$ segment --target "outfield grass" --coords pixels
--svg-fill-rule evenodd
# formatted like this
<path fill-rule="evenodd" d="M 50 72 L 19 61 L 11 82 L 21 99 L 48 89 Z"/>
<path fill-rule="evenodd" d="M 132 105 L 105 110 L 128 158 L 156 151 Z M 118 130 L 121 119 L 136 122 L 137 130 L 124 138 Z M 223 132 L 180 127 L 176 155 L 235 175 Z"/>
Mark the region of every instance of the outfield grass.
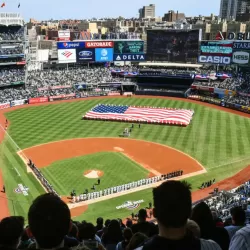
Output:
<path fill-rule="evenodd" d="M 136 163 L 120 153 L 102 152 L 98 153 L 74 158 L 55 162 L 49 166 L 41 170 L 50 183 L 52 183 L 56 191 L 61 195 L 69 195 L 73 188 L 78 194 L 84 192 L 86 188 L 90 191 L 90 189 L 93 185 L 93 184 L 97 183 L 97 179 L 91 179 L 84 177 L 84 171 L 96 169 L 105 172 L 101 179 L 101 185 L 96 187 L 96 191 L 100 190 L 104 190 L 105 188 L 112 187 L 139 180 L 140 179 L 147 178 L 149 172 L 145 169 Z"/>
<path fill-rule="evenodd" d="M 83 100 L 71 103 L 65 103 L 35 107 L 8 112 L 6 117 L 10 120 L 11 125 L 9 130 L 10 134 L 21 148 L 25 148 L 47 142 L 73 138 L 96 137 L 118 137 L 121 132 L 129 125 L 119 122 L 81 120 L 83 115 L 94 106 L 100 103 L 108 104 L 163 107 L 194 109 L 195 113 L 191 124 L 187 128 L 157 125 L 143 125 L 141 129 L 134 128 L 131 138 L 146 140 L 164 144 L 178 149 L 190 155 L 199 161 L 208 171 L 206 175 L 194 177 L 189 179 L 195 190 L 204 181 L 215 178 L 217 181 L 233 175 L 250 163 L 250 119 L 214 109 L 191 103 L 179 101 L 173 101 L 165 99 L 147 98 L 140 99 L 130 98 L 118 99 L 116 98 L 99 100 L 98 98 L 94 100 Z M 89 210 L 80 218 L 95 217 L 100 213 L 104 216 L 108 216 L 113 213 L 116 205 L 120 205 L 127 200 L 143 199 L 145 197 L 147 201 L 151 199 L 151 190 L 146 190 L 131 195 L 122 197 L 109 201 L 89 206 Z M 14 184 L 18 184 L 15 176 L 15 172 L 11 171 L 11 167 L 16 166 L 21 169 L 23 168 L 22 163 L 15 154 L 16 149 L 13 146 L 12 150 L 5 147 L 2 150 L 2 163 L 4 171 L 4 179 Z M 42 192 L 37 186 L 35 181 L 23 174 L 21 180 L 26 183 L 26 178 L 30 181 L 29 185 L 35 190 L 30 198 L 22 197 L 28 204 L 33 197 Z M 15 210 L 19 213 L 23 214 L 25 207 L 20 206 Z M 119 210 L 114 212 L 122 217 L 128 210 L 121 211 Z M 68 187 L 64 187 L 63 193 L 68 191 Z M 50 175 L 49 170 L 45 170 L 45 174 Z M 14 194 L 9 191 L 10 198 Z M 54 171 L 51 167 L 51 173 Z M 116 166 L 112 163 L 112 167 Z"/>

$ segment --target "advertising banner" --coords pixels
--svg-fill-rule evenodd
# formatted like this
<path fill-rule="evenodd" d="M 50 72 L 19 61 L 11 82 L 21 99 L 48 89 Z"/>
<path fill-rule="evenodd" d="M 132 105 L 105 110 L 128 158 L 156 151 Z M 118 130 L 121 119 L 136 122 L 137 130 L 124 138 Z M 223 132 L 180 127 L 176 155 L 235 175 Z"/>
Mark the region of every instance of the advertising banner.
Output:
<path fill-rule="evenodd" d="M 146 58 L 145 54 L 114 54 L 113 61 L 145 61 L 146 59 Z"/>
<path fill-rule="evenodd" d="M 197 61 L 199 49 L 200 30 L 174 30 L 166 29 L 168 30 L 157 29 L 153 30 L 147 30 L 147 61 L 157 61 L 180 62 L 191 62 L 196 63 Z"/>
<path fill-rule="evenodd" d="M 95 61 L 98 62 L 112 62 L 113 60 L 113 48 L 98 48 L 96 49 L 95 50 Z"/>
<path fill-rule="evenodd" d="M 25 65 L 26 63 L 26 61 L 21 61 L 16 63 L 18 65 Z"/>
<path fill-rule="evenodd" d="M 78 63 L 86 62 L 95 61 L 95 49 L 77 49 L 76 52 L 76 58 Z"/>
<path fill-rule="evenodd" d="M 199 63 L 208 64 L 214 64 L 227 65 L 231 64 L 231 60 L 233 53 L 233 42 L 231 41 L 201 41 L 200 52 L 200 56 L 199 54 L 198 61 Z"/>
<path fill-rule="evenodd" d="M 143 54 L 144 52 L 144 41 L 136 40 L 129 40 L 123 41 L 119 40 L 114 42 L 114 53 L 117 54 Z"/>
<path fill-rule="evenodd" d="M 51 86 L 50 88 L 51 90 L 60 89 L 70 88 L 73 86 L 69 85 L 63 85 L 59 86 Z"/>
<path fill-rule="evenodd" d="M 231 64 L 231 57 L 225 56 L 213 56 L 201 55 L 198 57 L 198 61 L 199 63 L 208 64 L 218 64 L 227 65 Z"/>
<path fill-rule="evenodd" d="M 70 41 L 70 31 L 68 30 L 61 30 L 59 31 L 58 32 L 58 40 L 61 41 Z"/>
<path fill-rule="evenodd" d="M 237 41 L 233 43 L 233 50 L 232 63 L 244 66 L 249 66 L 250 64 L 250 42 L 244 41 L 241 42 Z"/>
<path fill-rule="evenodd" d="M 114 42 L 112 41 L 90 41 L 85 43 L 85 48 L 113 48 L 114 44 Z"/>
<path fill-rule="evenodd" d="M 37 98 L 30 98 L 29 100 L 29 104 L 43 103 L 48 102 L 48 97 L 39 97 Z"/>
<path fill-rule="evenodd" d="M 6 103 L 1 103 L 0 106 L 0 110 L 3 109 L 10 108 L 10 103 L 8 102 Z"/>
<path fill-rule="evenodd" d="M 213 56 L 226 56 L 231 57 L 233 52 L 233 42 L 231 41 L 201 41 L 200 51 L 200 55 Z"/>
<path fill-rule="evenodd" d="M 58 50 L 58 57 L 59 63 L 76 63 L 76 50 L 74 49 L 68 49 L 66 50 Z"/>
<path fill-rule="evenodd" d="M 214 93 L 217 94 L 224 95 L 225 93 L 225 89 L 215 88 L 214 89 Z"/>
<path fill-rule="evenodd" d="M 69 94 L 54 96 L 50 96 L 49 99 L 50 101 L 59 100 L 66 99 L 70 99 L 75 97 L 75 93 L 71 93 L 73 94 Z"/>
<path fill-rule="evenodd" d="M 57 42 L 57 48 L 60 49 L 70 49 L 81 48 L 85 48 L 85 42 Z"/>
<path fill-rule="evenodd" d="M 44 91 L 49 90 L 49 87 L 45 87 L 41 88 L 38 88 L 39 93 L 40 91 Z"/>
<path fill-rule="evenodd" d="M 26 104 L 27 103 L 27 99 L 24 99 L 20 100 L 15 100 L 10 102 L 10 106 L 12 107 Z"/>

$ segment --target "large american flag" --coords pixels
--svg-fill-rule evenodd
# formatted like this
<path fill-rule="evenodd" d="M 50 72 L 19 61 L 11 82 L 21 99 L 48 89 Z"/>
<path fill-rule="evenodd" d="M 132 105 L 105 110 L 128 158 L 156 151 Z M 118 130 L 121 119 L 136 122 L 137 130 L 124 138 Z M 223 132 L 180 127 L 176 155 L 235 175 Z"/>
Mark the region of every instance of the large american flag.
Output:
<path fill-rule="evenodd" d="M 143 107 L 125 106 L 121 106 L 107 105 L 99 104 L 91 110 L 85 114 L 84 119 L 88 119 L 111 120 L 122 121 L 139 122 L 143 122 L 161 124 L 169 124 L 187 126 L 191 121 L 194 112 L 193 110 L 181 109 L 162 108 L 150 107 Z"/>

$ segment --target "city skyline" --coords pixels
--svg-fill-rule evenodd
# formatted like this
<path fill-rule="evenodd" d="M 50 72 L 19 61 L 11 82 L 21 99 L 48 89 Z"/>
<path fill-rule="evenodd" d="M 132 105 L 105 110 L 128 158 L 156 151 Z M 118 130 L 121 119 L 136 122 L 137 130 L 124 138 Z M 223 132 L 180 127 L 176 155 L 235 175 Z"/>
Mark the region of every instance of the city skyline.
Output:
<path fill-rule="evenodd" d="M 94 17 L 98 18 L 103 17 L 114 18 L 120 16 L 127 18 L 138 17 L 138 10 L 143 6 L 151 4 L 156 4 L 156 16 L 162 16 L 170 10 L 183 12 L 188 16 L 209 15 L 212 13 L 217 15 L 219 14 L 220 0 L 210 0 L 207 7 L 204 5 L 208 2 L 204 0 L 188 0 L 190 1 L 177 0 L 169 2 L 160 0 L 138 0 L 134 1 L 130 0 L 119 2 L 114 0 L 98 1 L 89 1 L 84 5 L 83 0 L 75 0 L 73 5 L 67 1 L 51 0 L 36 1 L 26 0 L 24 1 L 20 0 L 20 8 L 18 8 L 19 0 L 11 1 L 6 0 L 5 2 L 6 6 L 0 10 L 3 12 L 17 12 L 21 14 L 27 22 L 31 17 L 38 20 L 59 19 L 85 19 Z M 98 2 L 98 9 L 97 6 L 97 2 Z"/>

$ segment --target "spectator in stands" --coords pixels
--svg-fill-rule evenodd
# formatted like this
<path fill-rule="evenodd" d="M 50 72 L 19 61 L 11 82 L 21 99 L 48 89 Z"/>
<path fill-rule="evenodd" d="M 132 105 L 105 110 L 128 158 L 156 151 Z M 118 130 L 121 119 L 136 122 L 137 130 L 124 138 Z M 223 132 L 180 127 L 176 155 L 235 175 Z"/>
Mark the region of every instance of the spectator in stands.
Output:
<path fill-rule="evenodd" d="M 219 217 L 217 210 L 214 208 L 212 208 L 210 209 L 213 217 L 213 219 L 217 227 L 224 227 L 224 225 L 222 219 L 220 218 Z"/>
<path fill-rule="evenodd" d="M 159 228 L 159 235 L 154 237 L 147 242 L 143 247 L 136 249 L 139 250 L 141 249 L 146 250 L 163 250 L 167 249 L 184 250 L 182 249 L 189 250 L 202 249 L 200 250 L 210 249 L 219 250 L 220 248 L 217 243 L 208 240 L 198 239 L 194 237 L 192 233 L 191 233 L 186 229 L 187 221 L 191 214 L 191 209 L 192 205 L 191 196 L 190 185 L 185 182 L 173 181 L 167 181 L 162 184 L 158 187 L 153 190 L 153 194 L 154 204 L 153 212 L 154 216 L 157 220 Z"/>
<path fill-rule="evenodd" d="M 246 226 L 236 232 L 234 236 L 232 238 L 230 244 L 229 250 L 249 250 L 250 248 L 250 226 Z"/>
<path fill-rule="evenodd" d="M 129 243 L 133 235 L 132 230 L 129 228 L 125 228 L 123 231 L 123 240 L 117 244 L 116 249 L 117 250 L 125 250 Z"/>
<path fill-rule="evenodd" d="M 200 229 L 198 224 L 194 221 L 189 219 L 187 222 L 187 230 L 188 230 L 192 233 L 194 237 L 200 238 Z"/>
<path fill-rule="evenodd" d="M 153 223 L 149 222 L 147 222 L 147 216 L 148 218 L 147 211 L 144 209 L 140 209 L 138 213 L 138 223 L 133 225 L 132 228 L 132 230 L 134 234 L 138 232 L 142 233 L 148 236 L 149 237 L 151 237 L 157 234 L 158 232 L 157 228 Z"/>
<path fill-rule="evenodd" d="M 58 197 L 52 194 L 48 193 L 40 196 L 34 200 L 29 210 L 28 215 L 28 220 L 30 231 L 34 237 L 36 241 L 37 248 L 44 249 L 55 249 L 64 247 L 64 238 L 68 233 L 70 229 L 71 225 L 70 215 L 70 211 L 67 205 Z"/>
<path fill-rule="evenodd" d="M 97 232 L 103 229 L 104 225 L 103 226 L 104 221 L 102 217 L 98 217 L 100 218 L 97 218 L 96 223 L 97 224 L 95 228 L 96 228 L 96 232 Z"/>
<path fill-rule="evenodd" d="M 117 244 L 121 241 L 123 240 L 122 233 L 120 226 L 120 224 L 118 220 L 112 220 L 109 225 L 106 232 L 105 231 L 102 237 L 102 242 L 107 250 L 111 250 L 115 249 Z"/>
<path fill-rule="evenodd" d="M 104 250 L 104 248 L 102 244 L 97 240 L 95 235 L 96 231 L 95 226 L 91 223 L 84 223 L 80 225 L 79 226 L 79 233 L 78 237 L 80 241 L 83 245 L 88 247 L 93 250 Z"/>
<path fill-rule="evenodd" d="M 230 240 L 231 240 L 235 233 L 243 227 L 245 226 L 246 215 L 244 210 L 240 207 L 235 207 L 230 210 L 230 211 L 232 218 L 232 225 L 230 226 L 225 227 L 229 235 Z"/>
<path fill-rule="evenodd" d="M 103 229 L 98 231 L 96 234 L 98 237 L 102 237 L 102 235 L 106 232 L 107 232 L 109 224 L 110 224 L 111 220 L 109 219 L 107 219 L 104 224 L 104 225 Z"/>
<path fill-rule="evenodd" d="M 29 230 L 25 229 L 23 232 L 21 239 L 21 242 L 18 248 L 19 249 L 25 249 L 29 248 L 30 245 L 34 243 L 32 239 L 33 238 L 30 238 L 27 231 Z"/>
<path fill-rule="evenodd" d="M 77 240 L 79 232 L 78 233 L 78 228 L 75 224 L 75 223 L 72 222 L 70 230 L 68 234 L 64 238 L 64 245 L 68 247 L 74 247 L 78 245 L 79 245 L 79 241 Z"/>
<path fill-rule="evenodd" d="M 211 211 L 206 203 L 202 202 L 198 204 L 193 208 L 191 219 L 193 220 L 199 225 L 202 239 L 212 240 L 218 243 L 222 249 L 223 250 L 227 250 L 229 246 L 229 237 L 227 231 L 223 228 L 216 227 Z"/>
<path fill-rule="evenodd" d="M 126 249 L 127 250 L 133 250 L 138 248 L 144 245 L 145 243 L 148 239 L 148 237 L 147 236 L 143 234 L 138 232 L 139 233 L 134 234 L 131 239 Z"/>
<path fill-rule="evenodd" d="M 11 216 L 12 217 L 7 217 L 3 219 L 0 223 L 0 249 L 3 250 L 8 250 L 17 249 L 21 241 L 21 239 L 24 229 L 24 219 L 23 217 Z"/>

